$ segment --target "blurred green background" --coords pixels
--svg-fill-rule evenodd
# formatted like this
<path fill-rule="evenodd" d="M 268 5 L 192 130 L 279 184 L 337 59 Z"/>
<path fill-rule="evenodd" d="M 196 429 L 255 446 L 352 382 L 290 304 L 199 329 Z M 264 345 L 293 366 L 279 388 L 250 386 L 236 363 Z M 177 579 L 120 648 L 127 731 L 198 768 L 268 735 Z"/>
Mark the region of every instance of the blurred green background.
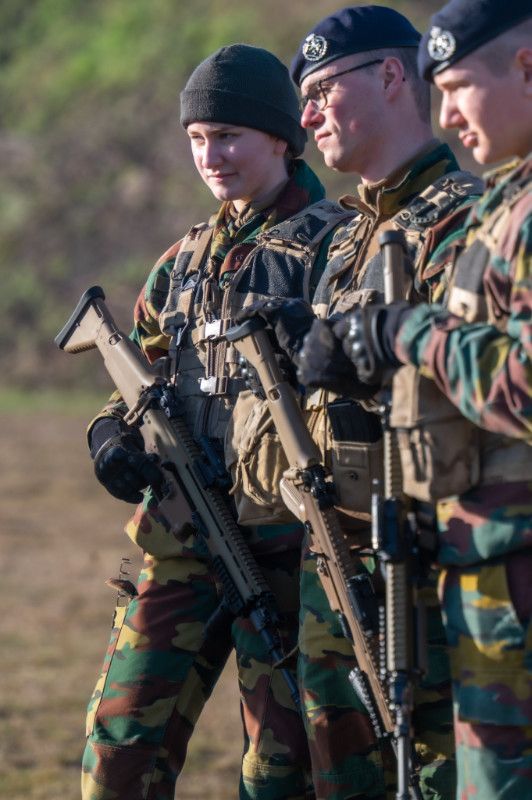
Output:
<path fill-rule="evenodd" d="M 240 41 L 268 47 L 288 64 L 302 38 L 318 19 L 340 7 L 336 1 L 275 0 L 242 3 L 235 0 L 35 0 L 2 0 L 0 7 L 0 257 L 2 288 L 0 295 L 1 385 L 18 404 L 19 390 L 76 387 L 84 392 L 107 387 L 107 380 L 94 355 L 73 359 L 58 352 L 52 341 L 82 292 L 92 284 L 101 284 L 120 323 L 129 329 L 132 304 L 153 261 L 192 224 L 205 218 L 216 204 L 193 170 L 186 137 L 179 124 L 178 92 L 195 65 L 219 46 Z M 306 154 L 334 198 L 352 186 L 355 180 L 326 171 L 311 142 Z M 424 30 L 439 1 L 388 2 Z"/>

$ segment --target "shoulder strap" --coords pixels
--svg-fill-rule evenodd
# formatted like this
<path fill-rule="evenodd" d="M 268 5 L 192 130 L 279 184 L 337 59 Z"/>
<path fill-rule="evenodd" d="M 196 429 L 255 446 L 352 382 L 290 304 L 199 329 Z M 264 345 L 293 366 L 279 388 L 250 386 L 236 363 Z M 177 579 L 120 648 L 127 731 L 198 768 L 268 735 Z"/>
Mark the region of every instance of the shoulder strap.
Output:
<path fill-rule="evenodd" d="M 195 291 L 192 287 L 185 297 L 184 305 L 178 311 L 178 301 L 183 289 L 183 279 L 187 273 L 191 279 L 195 274 L 196 278 L 193 283 L 193 287 L 197 287 L 199 275 L 212 239 L 213 229 L 206 222 L 192 227 L 184 239 L 181 247 L 176 257 L 170 277 L 170 285 L 166 303 L 161 312 L 159 319 L 161 331 L 170 337 L 169 353 L 170 363 L 170 376 L 176 375 L 184 334 L 190 324 L 193 312 Z"/>
<path fill-rule="evenodd" d="M 343 208 L 337 203 L 327 200 L 321 200 L 303 209 L 288 219 L 261 233 L 257 240 L 258 245 L 267 244 L 289 244 L 291 248 L 314 249 L 328 234 L 335 227 L 341 222 L 352 218 L 353 212 Z"/>
<path fill-rule="evenodd" d="M 393 222 L 399 227 L 405 230 L 416 231 L 422 231 L 435 224 L 454 209 L 470 197 L 482 194 L 484 186 L 483 181 L 471 173 L 459 170 L 448 173 L 442 176 L 418 195 L 403 209 L 393 217 Z"/>
<path fill-rule="evenodd" d="M 167 299 L 159 317 L 159 321 L 162 332 L 171 336 L 176 334 L 178 328 L 183 328 L 189 324 L 193 306 L 193 292 L 190 293 L 186 303 L 185 311 L 177 311 L 178 304 L 177 300 L 183 288 L 182 284 L 185 273 L 189 276 L 199 272 L 212 239 L 213 229 L 206 223 L 201 223 L 192 227 L 184 238 L 174 263 L 170 276 L 170 284 Z"/>
<path fill-rule="evenodd" d="M 504 237 L 506 252 L 514 252 L 520 232 L 521 227 L 517 219 L 512 220 L 514 209 L 530 192 L 529 181 L 514 180 L 506 185 L 490 207 L 489 199 L 484 206 L 478 218 L 473 215 L 467 230 L 466 246 L 460 254 L 454 265 L 454 269 L 447 307 L 450 311 L 468 322 L 487 321 L 502 331 L 506 332 L 507 315 L 501 307 L 494 308 L 484 282 L 486 271 L 494 253 L 498 252 L 499 244 Z M 532 197 L 520 216 L 531 213 Z"/>

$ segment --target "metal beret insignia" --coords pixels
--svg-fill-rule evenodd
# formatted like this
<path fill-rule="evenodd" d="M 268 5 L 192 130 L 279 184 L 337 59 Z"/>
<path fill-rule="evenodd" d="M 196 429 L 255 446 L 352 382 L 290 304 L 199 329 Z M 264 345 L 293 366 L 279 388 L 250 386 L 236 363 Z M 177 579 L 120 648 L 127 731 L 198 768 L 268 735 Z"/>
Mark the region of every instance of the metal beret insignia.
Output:
<path fill-rule="evenodd" d="M 430 39 L 428 40 L 427 47 L 429 54 L 434 61 L 445 61 L 453 55 L 456 49 L 456 42 L 455 38 L 451 32 L 443 30 L 439 27 L 435 26 L 430 30 Z"/>
<path fill-rule="evenodd" d="M 306 60 L 311 61 L 318 61 L 326 54 L 328 47 L 327 40 L 322 36 L 313 33 L 306 37 L 302 47 L 302 53 Z"/>

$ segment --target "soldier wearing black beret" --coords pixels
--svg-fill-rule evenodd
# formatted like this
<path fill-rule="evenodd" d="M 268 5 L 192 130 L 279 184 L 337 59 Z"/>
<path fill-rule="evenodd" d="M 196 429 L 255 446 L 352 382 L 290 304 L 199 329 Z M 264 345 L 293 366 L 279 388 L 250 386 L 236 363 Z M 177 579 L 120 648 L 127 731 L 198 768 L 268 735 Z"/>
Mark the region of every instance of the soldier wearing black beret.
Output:
<path fill-rule="evenodd" d="M 468 55 L 531 17 L 532 11 L 530 3 L 526 0 L 452 0 L 431 18 L 431 26 L 422 38 L 418 59 L 420 74 L 427 80 L 434 80 L 434 76 L 442 72 Z"/>
<path fill-rule="evenodd" d="M 480 164 L 505 162 L 487 175 L 487 191 L 471 211 L 448 266 L 452 284 L 443 304 L 379 306 L 351 313 L 343 347 L 353 361 L 358 379 L 374 385 L 390 367 L 415 367 L 456 406 L 456 420 L 444 423 L 444 439 L 459 446 L 456 424 L 475 444 L 469 455 L 472 476 L 458 492 L 438 500 L 438 560 L 443 568 L 439 586 L 452 667 L 459 797 L 499 800 L 532 798 L 532 332 L 532 158 L 532 6 L 529 0 L 452 0 L 433 16 L 419 48 L 419 72 L 442 92 L 440 126 L 457 129 L 459 138 Z M 399 370 L 396 381 L 407 371 Z"/>
<path fill-rule="evenodd" d="M 483 165 L 517 156 L 523 158 L 530 152 L 532 137 L 531 111 L 527 100 L 531 91 L 530 66 L 527 55 L 532 43 L 532 6 L 528 0 L 453 0 L 432 17 L 431 26 L 422 39 L 419 50 L 418 63 L 420 74 L 426 79 L 433 82 L 443 93 L 440 121 L 443 128 L 457 128 L 462 143 L 473 151 L 474 158 Z M 484 102 L 489 93 L 489 103 Z"/>
<path fill-rule="evenodd" d="M 450 231 L 462 222 L 480 182 L 460 169 L 450 149 L 434 137 L 431 126 L 430 87 L 417 73 L 417 51 L 421 36 L 408 19 L 389 7 L 373 5 L 345 7 L 317 23 L 301 42 L 291 65 L 291 74 L 301 91 L 301 123 L 313 137 L 327 167 L 362 178 L 354 193 L 340 202 L 353 213 L 353 219 L 335 238 L 305 326 L 302 315 L 295 315 L 292 303 L 287 309 L 258 307 L 254 311 L 272 323 L 279 340 L 293 343 L 292 354 L 301 348 L 304 333 L 311 327 L 300 359 L 297 353 L 302 381 L 312 388 L 323 385 L 327 391 L 308 392 L 307 401 L 327 465 L 333 468 L 345 525 L 369 527 L 371 480 L 382 465 L 380 418 L 348 397 L 353 368 L 340 346 L 335 348 L 330 318 L 361 302 L 377 302 L 383 295 L 383 273 L 378 244 L 378 234 L 387 228 L 406 227 L 416 268 L 421 267 L 422 245 L 433 223 Z M 350 646 L 319 582 L 316 554 L 306 549 L 302 573 L 299 675 L 306 703 L 304 709 L 317 796 L 323 800 L 346 800 L 357 797 L 384 798 L 393 788 L 383 780 L 382 760 L 364 707 L 354 692 L 347 675 L 356 663 Z M 421 795 L 432 800 L 453 800 L 456 791 L 450 674 L 444 646 L 444 633 L 434 583 L 422 586 L 430 616 L 429 669 L 416 696 L 416 731 Z M 421 279 L 421 268 L 411 296 L 429 296 L 432 289 Z M 443 273 L 444 260 L 432 272 L 433 286 L 437 288 Z M 365 387 L 365 398 L 374 394 Z"/>
<path fill-rule="evenodd" d="M 291 64 L 292 79 L 300 86 L 305 77 L 331 63 L 346 56 L 359 53 L 366 53 L 376 49 L 405 47 L 418 49 L 420 34 L 406 18 L 391 8 L 381 6 L 372 5 L 344 8 L 320 21 L 305 38 Z"/>

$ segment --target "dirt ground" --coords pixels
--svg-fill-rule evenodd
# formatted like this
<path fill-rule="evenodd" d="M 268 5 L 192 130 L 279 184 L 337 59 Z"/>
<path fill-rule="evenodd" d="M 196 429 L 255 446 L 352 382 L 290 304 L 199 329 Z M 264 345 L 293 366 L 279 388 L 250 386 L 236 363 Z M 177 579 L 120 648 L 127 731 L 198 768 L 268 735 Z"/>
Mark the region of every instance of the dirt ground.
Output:
<path fill-rule="evenodd" d="M 3 614 L 0 629 L 0 799 L 5 800 L 74 800 L 79 797 L 79 770 L 84 741 L 84 710 L 96 679 L 107 642 L 115 599 L 114 592 L 104 584 L 106 578 L 117 573 L 122 556 L 130 557 L 137 566 L 138 557 L 122 529 L 128 514 L 128 506 L 110 497 L 94 478 L 84 439 L 84 427 L 91 413 L 65 416 L 20 409 L 13 413 L 0 413 L 2 486 L 0 509 L 0 605 Z M 233 800 L 237 795 L 241 742 L 239 714 L 234 665 L 230 663 L 207 707 L 191 742 L 188 761 L 178 785 L 179 800 Z"/>

